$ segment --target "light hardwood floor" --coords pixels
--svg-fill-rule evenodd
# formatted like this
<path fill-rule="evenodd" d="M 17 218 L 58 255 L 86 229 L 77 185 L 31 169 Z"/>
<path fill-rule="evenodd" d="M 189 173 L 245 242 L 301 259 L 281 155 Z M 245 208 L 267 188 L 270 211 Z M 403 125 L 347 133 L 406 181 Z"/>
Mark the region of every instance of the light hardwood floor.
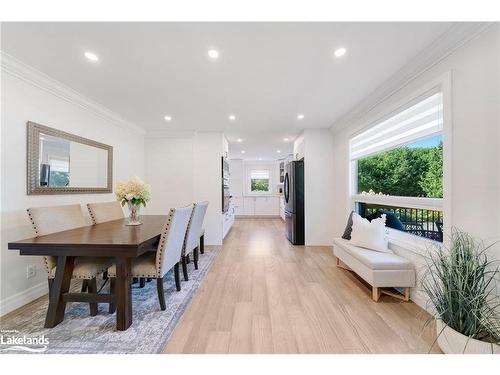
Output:
<path fill-rule="evenodd" d="M 429 316 L 415 304 L 402 302 L 388 296 L 382 296 L 378 303 L 371 301 L 371 290 L 354 275 L 348 271 L 336 267 L 336 262 L 330 247 L 311 247 L 293 246 L 285 239 L 283 222 L 279 219 L 238 219 L 227 237 L 214 264 L 202 286 L 185 313 L 165 350 L 166 353 L 427 353 L 435 338 L 433 325 L 425 325 Z M 432 352 L 439 352 L 435 345 Z"/>

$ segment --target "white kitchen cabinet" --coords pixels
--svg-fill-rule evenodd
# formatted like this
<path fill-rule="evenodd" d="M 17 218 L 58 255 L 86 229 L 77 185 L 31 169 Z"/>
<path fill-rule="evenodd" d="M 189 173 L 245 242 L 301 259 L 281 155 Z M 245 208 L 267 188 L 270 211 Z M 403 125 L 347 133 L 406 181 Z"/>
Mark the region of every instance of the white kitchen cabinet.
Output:
<path fill-rule="evenodd" d="M 245 196 L 243 199 L 243 203 L 244 207 L 243 211 L 243 215 L 254 216 L 279 216 L 279 196 Z"/>
<path fill-rule="evenodd" d="M 251 197 L 245 196 L 243 199 L 243 215 L 254 215 L 255 213 L 255 197 Z"/>
<path fill-rule="evenodd" d="M 234 205 L 230 203 L 228 211 L 222 214 L 223 224 L 223 237 L 224 239 L 231 228 L 234 223 L 235 217 L 235 209 Z"/>
<path fill-rule="evenodd" d="M 234 206 L 234 214 L 237 215 L 244 215 L 244 198 L 241 196 L 234 196 L 231 198 L 231 202 Z"/>
<path fill-rule="evenodd" d="M 255 204 L 255 215 L 260 216 L 279 216 L 279 197 L 271 196 L 269 197 L 256 197 Z"/>
<path fill-rule="evenodd" d="M 279 213 L 281 218 L 285 221 L 285 205 L 284 196 L 280 196 L 279 199 Z"/>

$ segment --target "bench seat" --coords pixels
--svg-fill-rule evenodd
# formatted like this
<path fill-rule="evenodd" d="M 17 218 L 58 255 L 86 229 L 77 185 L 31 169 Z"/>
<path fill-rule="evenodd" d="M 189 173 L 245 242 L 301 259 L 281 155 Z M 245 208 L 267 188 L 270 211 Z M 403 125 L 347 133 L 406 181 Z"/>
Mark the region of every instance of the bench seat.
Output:
<path fill-rule="evenodd" d="M 340 238 L 334 238 L 334 255 L 351 270 L 357 274 L 373 287 L 372 298 L 377 302 L 381 293 L 389 294 L 398 298 L 398 295 L 378 288 L 403 288 L 404 292 L 403 300 L 409 300 L 409 288 L 415 286 L 415 270 L 413 265 L 410 261 L 395 254 L 374 251 L 351 245 L 350 241 Z"/>

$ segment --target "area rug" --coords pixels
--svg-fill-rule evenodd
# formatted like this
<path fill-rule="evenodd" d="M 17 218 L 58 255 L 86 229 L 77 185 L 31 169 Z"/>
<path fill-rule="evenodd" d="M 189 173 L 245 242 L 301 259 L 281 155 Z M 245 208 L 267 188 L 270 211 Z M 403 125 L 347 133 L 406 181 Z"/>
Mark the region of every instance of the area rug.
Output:
<path fill-rule="evenodd" d="M 205 254 L 199 256 L 199 269 L 195 270 L 192 260 L 188 265 L 189 282 L 184 281 L 181 274 L 181 291 L 176 292 L 172 270 L 165 276 L 164 283 L 166 302 L 166 310 L 161 312 L 157 294 L 156 280 L 151 281 L 141 288 L 135 283 L 132 288 L 133 314 L 133 324 L 125 331 L 115 331 L 116 315 L 108 313 L 108 304 L 99 304 L 99 314 L 94 317 L 89 317 L 89 305 L 82 303 L 68 303 L 64 321 L 55 327 L 47 330 L 43 327 L 48 303 L 47 297 L 40 299 L 29 310 L 2 320 L 1 327 L 4 342 L 10 336 L 36 338 L 43 337 L 49 340 L 47 345 L 32 346 L 32 352 L 63 354 L 125 353 L 138 354 L 161 353 L 165 347 L 184 312 L 206 276 L 218 252 L 214 249 L 206 249 Z M 29 351 L 14 345 L 10 346 L 1 344 L 1 353 L 25 353 Z M 109 285 L 104 285 L 103 292 L 107 289 Z"/>

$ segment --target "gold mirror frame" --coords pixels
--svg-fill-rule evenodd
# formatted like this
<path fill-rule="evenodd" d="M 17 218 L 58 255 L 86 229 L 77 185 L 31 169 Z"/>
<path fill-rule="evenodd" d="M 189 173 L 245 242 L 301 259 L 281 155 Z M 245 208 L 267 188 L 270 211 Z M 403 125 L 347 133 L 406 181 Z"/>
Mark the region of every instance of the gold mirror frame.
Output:
<path fill-rule="evenodd" d="M 108 145 L 52 128 L 32 122 L 27 122 L 27 195 L 34 195 L 76 194 L 112 193 L 113 165 L 113 147 Z M 56 188 L 52 187 L 40 187 L 39 158 L 39 139 L 40 133 L 46 134 L 98 148 L 106 150 L 108 154 L 107 161 L 107 187 L 60 187 Z"/>

